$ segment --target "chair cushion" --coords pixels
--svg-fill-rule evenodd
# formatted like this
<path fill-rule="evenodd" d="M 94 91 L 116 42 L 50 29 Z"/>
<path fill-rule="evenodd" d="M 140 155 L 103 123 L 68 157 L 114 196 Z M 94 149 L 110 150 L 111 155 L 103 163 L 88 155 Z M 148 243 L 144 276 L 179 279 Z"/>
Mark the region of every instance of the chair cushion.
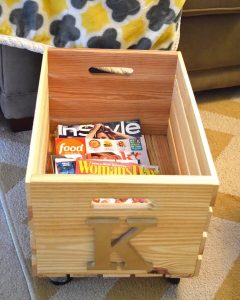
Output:
<path fill-rule="evenodd" d="M 230 14 L 224 15 L 220 15 L 202 16 L 199 17 L 183 18 L 181 24 L 181 35 L 179 47 L 178 49 L 182 52 L 188 70 L 190 71 L 203 70 L 240 65 L 240 38 L 239 40 L 240 32 L 240 15 L 236 14 Z"/>
<path fill-rule="evenodd" d="M 235 66 L 237 67 L 231 67 L 219 68 L 208 70 L 193 71 L 189 72 L 189 75 L 193 90 L 196 91 L 200 91 L 212 89 L 222 88 L 235 86 L 239 86 L 240 84 L 240 66 Z"/>
<path fill-rule="evenodd" d="M 240 13 L 240 1 L 238 0 L 210 0 L 212 1 L 206 0 L 187 0 L 184 6 L 183 15 L 184 16 L 206 15 L 213 14 L 238 13 Z"/>

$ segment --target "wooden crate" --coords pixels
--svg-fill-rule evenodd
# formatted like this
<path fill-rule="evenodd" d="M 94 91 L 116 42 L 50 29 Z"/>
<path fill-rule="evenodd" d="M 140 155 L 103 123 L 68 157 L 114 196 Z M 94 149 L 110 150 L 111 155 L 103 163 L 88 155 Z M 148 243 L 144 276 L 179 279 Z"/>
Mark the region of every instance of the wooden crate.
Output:
<path fill-rule="evenodd" d="M 180 52 L 142 51 L 128 50 L 50 49 L 44 53 L 26 179 L 32 250 L 32 262 L 34 274 L 38 276 L 90 276 L 102 274 L 104 276 L 161 276 L 186 277 L 197 275 L 200 265 L 207 233 L 207 229 L 218 186 L 218 180 L 198 110 L 182 57 Z M 110 176 L 78 175 L 56 175 L 47 173 L 47 154 L 51 146 L 51 137 L 58 123 L 71 124 L 136 119 L 140 119 L 147 144 L 151 163 L 161 167 L 162 175 L 152 176 Z M 98 210 L 91 207 L 91 200 L 97 197 L 107 198 L 132 197 L 141 197 L 149 199 L 153 205 L 145 209 Z M 88 71 L 90 67 L 131 67 L 134 72 L 130 75 L 106 74 L 93 74 Z"/>

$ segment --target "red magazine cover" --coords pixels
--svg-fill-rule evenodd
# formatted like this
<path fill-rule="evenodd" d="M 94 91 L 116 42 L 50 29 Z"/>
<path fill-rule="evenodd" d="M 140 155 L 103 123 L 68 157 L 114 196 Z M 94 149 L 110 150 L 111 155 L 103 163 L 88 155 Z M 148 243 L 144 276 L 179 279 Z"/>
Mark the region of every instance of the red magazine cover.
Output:
<path fill-rule="evenodd" d="M 159 167 L 157 166 L 145 166 L 136 164 L 115 162 L 107 161 L 102 161 L 86 160 L 78 158 L 76 161 L 76 174 L 81 174 L 104 175 L 158 175 L 160 174 Z"/>

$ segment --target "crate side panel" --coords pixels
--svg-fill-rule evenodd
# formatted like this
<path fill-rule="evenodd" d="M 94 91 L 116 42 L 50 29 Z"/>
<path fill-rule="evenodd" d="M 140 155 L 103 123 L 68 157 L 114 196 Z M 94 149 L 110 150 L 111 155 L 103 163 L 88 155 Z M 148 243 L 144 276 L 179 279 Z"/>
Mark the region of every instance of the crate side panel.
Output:
<path fill-rule="evenodd" d="M 182 143 L 182 152 L 185 154 L 186 164 L 190 175 L 201 175 L 201 171 L 196 153 L 194 144 L 186 114 L 184 109 L 183 102 L 179 88 L 177 80 L 175 80 L 173 95 L 172 101 L 172 105 L 170 113 L 170 119 L 172 122 L 173 135 L 175 135 L 176 142 L 177 144 L 177 139 L 181 139 Z"/>
<path fill-rule="evenodd" d="M 49 52 L 49 86 L 51 130 L 54 130 L 56 125 L 60 123 L 70 124 L 96 122 L 113 121 L 140 118 L 143 129 L 146 134 L 166 134 L 174 80 L 176 71 L 177 53 L 166 53 L 158 51 L 144 51 L 108 50 L 84 49 L 75 50 L 63 49 L 51 49 Z M 92 74 L 88 72 L 90 67 L 124 67 L 133 68 L 133 74 L 128 76 L 124 75 L 108 74 Z"/>
<path fill-rule="evenodd" d="M 172 135 L 176 149 L 177 155 L 178 160 L 181 171 L 181 175 L 190 175 L 190 169 L 188 161 L 187 155 L 184 144 L 185 142 L 182 136 L 181 129 L 178 119 L 176 110 L 174 105 L 171 106 L 171 107 L 169 123 L 171 127 L 172 131 Z"/>
<path fill-rule="evenodd" d="M 48 139 L 49 131 L 49 109 L 48 86 L 48 79 L 47 50 L 43 56 L 40 78 L 36 105 L 34 119 L 31 141 L 28 163 L 27 168 L 26 178 L 26 182 L 31 182 L 31 176 L 35 174 L 44 174 L 46 165 L 46 157 L 49 138 Z"/>
<path fill-rule="evenodd" d="M 194 95 L 191 86 L 185 66 L 181 53 L 178 53 L 178 61 L 177 66 L 176 77 L 180 93 L 182 98 L 185 111 L 195 147 L 197 158 L 198 156 L 198 161 L 201 171 L 201 175 L 211 175 L 215 180 L 216 185 L 219 184 L 211 153 L 208 144 L 204 129 Z"/>
<path fill-rule="evenodd" d="M 32 132 L 30 148 L 25 181 L 25 186 L 27 202 L 28 218 L 28 225 L 30 232 L 30 237 L 32 252 L 32 258 L 33 272 L 35 272 L 37 264 L 36 249 L 36 242 L 32 219 L 33 219 L 33 213 L 31 199 L 31 179 L 34 174 L 43 174 L 45 170 L 46 160 L 46 155 L 48 142 L 49 122 L 49 113 L 48 90 L 48 79 L 47 74 L 48 70 L 47 61 L 47 52 L 46 50 L 43 56 L 41 71 L 37 97 L 34 120 Z"/>
<path fill-rule="evenodd" d="M 202 232 L 206 221 L 212 186 L 170 186 L 128 185 L 121 184 L 114 186 L 89 183 L 81 184 L 62 184 L 34 183 L 31 187 L 31 191 L 33 206 L 33 220 L 36 239 L 37 269 L 38 274 L 56 273 L 60 274 L 67 273 L 95 274 L 100 272 L 86 270 L 86 262 L 94 260 L 94 236 L 92 228 L 86 222 L 88 217 L 118 217 L 121 221 L 119 227 L 112 232 L 113 237 L 117 237 L 128 228 L 126 224 L 126 217 L 142 217 L 157 218 L 158 222 L 156 227 L 149 228 L 131 241 L 133 245 L 146 261 L 152 261 L 155 268 L 162 268 L 170 274 L 193 274 L 195 269 L 196 261 L 202 236 Z M 153 208 L 148 210 L 94 210 L 90 204 L 91 199 L 100 195 L 106 197 L 126 194 L 127 189 L 130 196 L 142 196 L 152 200 Z M 121 258 L 114 251 L 111 257 L 113 261 L 121 262 Z M 135 270 L 121 271 L 133 274 Z M 113 273 L 106 270 L 102 273 Z"/>
<path fill-rule="evenodd" d="M 175 174 L 181 175 L 182 173 L 178 156 L 175 142 L 174 140 L 172 128 L 170 120 L 169 121 L 168 125 L 167 138 L 172 161 Z M 171 112 L 170 113 L 171 115 Z"/>

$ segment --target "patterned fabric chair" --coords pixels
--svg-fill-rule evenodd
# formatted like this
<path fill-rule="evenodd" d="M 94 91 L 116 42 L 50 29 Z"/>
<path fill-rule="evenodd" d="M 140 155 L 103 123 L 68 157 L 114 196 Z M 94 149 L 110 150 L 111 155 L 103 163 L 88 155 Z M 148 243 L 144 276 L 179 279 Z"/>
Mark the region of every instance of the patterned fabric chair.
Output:
<path fill-rule="evenodd" d="M 181 10 L 185 0 L 123 0 L 119 1 L 113 0 L 61 0 L 55 1 L 17 0 L 15 1 L 5 1 L 0 4 L 0 38 L 0 70 L 0 89 L 0 105 L 5 117 L 11 120 L 14 129 L 18 129 L 20 124 L 21 129 L 28 128 L 28 121 L 31 121 L 34 111 L 41 61 L 41 54 L 31 52 L 25 49 L 19 49 L 8 46 L 24 48 L 39 52 L 43 51 L 43 44 L 56 47 L 73 47 L 141 49 L 154 49 L 169 50 L 177 48 L 179 37 L 179 26 L 181 14 Z"/>

